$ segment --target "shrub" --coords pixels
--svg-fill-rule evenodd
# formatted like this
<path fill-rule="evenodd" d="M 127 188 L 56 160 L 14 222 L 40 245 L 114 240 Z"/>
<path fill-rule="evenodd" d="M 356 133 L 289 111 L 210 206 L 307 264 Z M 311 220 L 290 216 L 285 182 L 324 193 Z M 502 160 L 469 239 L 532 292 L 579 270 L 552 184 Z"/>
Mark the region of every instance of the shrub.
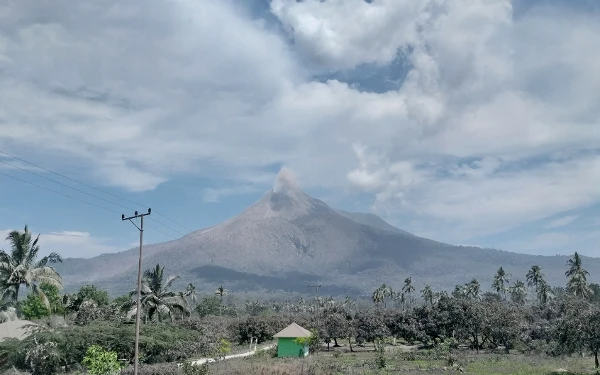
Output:
<path fill-rule="evenodd" d="M 112 351 L 108 351 L 97 345 L 91 345 L 88 349 L 82 363 L 86 367 L 88 372 L 93 375 L 112 375 L 120 373 L 120 366 L 116 352 Z"/>
<path fill-rule="evenodd" d="M 29 293 L 26 299 L 21 303 L 20 309 L 25 319 L 29 320 L 33 320 L 40 319 L 46 317 L 50 315 L 50 313 L 42 301 L 40 297 L 32 293 Z"/>
<path fill-rule="evenodd" d="M 233 330 L 237 339 L 240 344 L 249 343 L 251 337 L 256 337 L 259 343 L 272 340 L 274 335 L 288 324 L 277 316 L 252 316 L 232 325 Z"/>
<path fill-rule="evenodd" d="M 200 365 L 194 365 L 190 362 L 185 362 L 182 367 L 183 373 L 185 375 L 209 375 L 209 366 L 206 362 Z"/>
<path fill-rule="evenodd" d="M 25 355 L 25 364 L 27 365 L 27 369 L 34 375 L 50 375 L 58 373 L 60 369 L 60 356 L 55 342 L 48 341 L 44 343 L 39 343 L 35 342 L 35 345 L 28 350 Z"/>
<path fill-rule="evenodd" d="M 218 355 L 220 359 L 224 359 L 231 351 L 231 343 L 225 339 L 220 339 L 220 344 L 218 350 Z"/>
<path fill-rule="evenodd" d="M 165 374 L 174 375 L 185 375 L 182 368 L 174 363 L 164 363 L 160 364 L 146 365 L 141 364 L 138 370 L 138 375 L 167 375 Z M 121 371 L 121 375 L 133 375 L 134 371 L 133 366 L 129 366 Z"/>
<path fill-rule="evenodd" d="M 54 348 L 61 359 L 61 363 L 69 369 L 76 368 L 81 364 L 90 346 L 98 345 L 117 354 L 117 358 L 126 360 L 131 362 L 134 352 L 134 325 L 123 325 L 100 321 L 96 321 L 84 326 L 73 326 L 47 331 L 41 331 L 18 343 L 10 341 L 0 343 L 0 353 L 2 361 L 8 365 L 23 369 L 28 369 L 25 359 L 26 352 L 39 344 L 50 342 L 56 344 Z M 149 324 L 141 326 L 140 347 L 140 361 L 147 364 L 163 362 L 181 362 L 193 356 L 211 356 L 214 352 L 212 343 L 200 332 L 166 324 Z"/>
<path fill-rule="evenodd" d="M 381 369 L 385 368 L 387 364 L 387 361 L 385 353 L 385 341 L 381 339 L 377 339 L 375 343 L 376 345 L 376 353 L 375 364 L 376 368 Z"/>

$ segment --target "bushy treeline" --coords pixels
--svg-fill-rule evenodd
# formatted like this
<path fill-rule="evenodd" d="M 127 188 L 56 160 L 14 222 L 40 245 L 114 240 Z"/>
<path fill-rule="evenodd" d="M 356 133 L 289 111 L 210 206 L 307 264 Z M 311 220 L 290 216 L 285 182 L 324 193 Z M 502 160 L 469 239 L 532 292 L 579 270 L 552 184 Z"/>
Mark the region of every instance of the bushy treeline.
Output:
<path fill-rule="evenodd" d="M 494 349 L 555 356 L 583 352 L 593 354 L 597 368 L 600 345 L 600 286 L 589 283 L 580 255 L 576 254 L 567 264 L 565 287 L 550 287 L 540 267 L 533 265 L 523 280 L 514 280 L 501 266 L 494 276 L 490 291 L 486 293 L 476 279 L 455 287 L 452 292 L 436 291 L 427 285 L 418 292 L 409 276 L 398 291 L 385 284 L 375 290 L 369 304 L 347 297 L 340 301 L 331 297 L 305 301 L 249 301 L 236 305 L 223 300 L 229 292 L 222 286 L 209 296 L 199 296 L 192 284 L 180 291 L 173 290 L 178 276 L 166 277 L 160 265 L 145 271 L 141 293 L 141 317 L 140 362 L 147 365 L 171 362 L 182 362 L 195 357 L 222 356 L 224 343 L 248 344 L 254 337 L 260 343 L 272 340 L 274 334 L 293 321 L 316 333 L 311 342 L 322 342 L 336 346 L 345 341 L 349 347 L 371 343 L 380 351 L 388 340 L 398 340 L 428 348 L 462 346 L 475 351 Z M 10 340 L 0 343 L 0 366 L 21 369 L 37 374 L 50 374 L 79 368 L 84 364 L 99 363 L 89 355 L 118 360 L 125 367 L 132 362 L 134 349 L 134 324 L 137 290 L 111 301 L 106 292 L 89 284 L 73 294 L 60 295 L 61 278 L 48 264 L 61 260 L 55 253 L 34 263 L 39 247 L 26 227 L 24 232 L 12 232 L 9 236 L 12 246 L 12 253 L 0 252 L 0 290 L 3 296 L 0 319 L 25 318 L 35 320 L 38 325 L 33 335 L 21 341 Z M 19 288 L 24 285 L 30 291 L 25 299 L 18 299 Z"/>

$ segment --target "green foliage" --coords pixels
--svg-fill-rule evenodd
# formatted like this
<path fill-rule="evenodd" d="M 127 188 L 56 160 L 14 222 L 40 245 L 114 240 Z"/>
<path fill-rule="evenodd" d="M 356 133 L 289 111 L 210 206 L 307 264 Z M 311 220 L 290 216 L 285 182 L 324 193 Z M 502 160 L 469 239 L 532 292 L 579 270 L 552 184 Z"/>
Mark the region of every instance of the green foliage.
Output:
<path fill-rule="evenodd" d="M 90 300 L 95 302 L 97 306 L 105 306 L 109 304 L 109 297 L 107 292 L 98 288 L 94 285 L 85 285 L 77 292 L 76 297 L 79 302 L 80 303 L 86 300 Z"/>
<path fill-rule="evenodd" d="M 220 311 L 220 298 L 215 295 L 212 296 L 204 297 L 196 307 L 196 310 L 200 317 L 204 317 L 212 315 L 219 315 Z"/>
<path fill-rule="evenodd" d="M 387 360 L 385 350 L 385 341 L 381 339 L 377 339 L 375 342 L 376 348 L 376 353 L 375 364 L 376 368 L 380 369 L 384 369 L 387 365 Z"/>
<path fill-rule="evenodd" d="M 39 240 L 39 235 L 34 239 L 27 226 L 25 226 L 24 231 L 11 231 L 8 235 L 6 239 L 11 245 L 11 253 L 0 250 L 0 288 L 0 295 L 14 302 L 18 302 L 19 290 L 22 284 L 35 294 L 39 293 L 39 285 L 45 283 L 62 287 L 62 280 L 60 276 L 48 263 L 62 262 L 62 258 L 57 253 L 53 253 L 38 260 L 37 258 L 40 248 L 38 244 Z"/>
<path fill-rule="evenodd" d="M 32 375 L 52 375 L 58 373 L 60 369 L 60 362 L 61 357 L 56 343 L 51 341 L 40 343 L 34 340 L 34 345 L 25 352 L 24 362 L 26 365 L 26 370 L 30 371 Z"/>
<path fill-rule="evenodd" d="M 141 364 L 138 369 L 138 375 L 167 375 L 165 374 L 174 375 L 184 375 L 183 368 L 184 366 L 179 367 L 177 363 L 163 363 L 159 364 L 153 364 L 151 365 Z M 121 375 L 133 375 L 134 371 L 133 366 L 129 366 L 121 371 Z"/>
<path fill-rule="evenodd" d="M 318 330 L 312 329 L 310 337 L 299 337 L 293 340 L 298 345 L 303 346 L 308 345 L 309 349 L 309 353 L 314 353 L 319 352 L 322 341 L 319 334 Z"/>
<path fill-rule="evenodd" d="M 134 325 L 97 321 L 81 326 L 76 325 L 52 330 L 42 331 L 18 343 L 11 341 L 0 343 L 0 362 L 22 369 L 27 370 L 25 358 L 27 351 L 35 348 L 37 344 L 54 343 L 54 349 L 61 360 L 62 365 L 68 368 L 75 368 L 81 364 L 87 353 L 88 348 L 93 345 L 98 345 L 110 351 L 117 353 L 117 358 L 132 361 L 134 353 Z M 141 327 L 140 338 L 140 357 L 142 363 L 180 362 L 192 357 L 201 356 L 211 356 L 214 352 L 211 342 L 215 339 L 203 331 L 187 329 L 173 325 L 161 324 L 148 324 Z"/>
<path fill-rule="evenodd" d="M 49 311 L 43 301 L 42 297 L 40 293 L 29 293 L 26 299 L 20 303 L 20 309 L 24 317 L 29 320 L 36 319 L 40 319 L 48 316 L 52 313 L 62 313 L 63 309 L 58 287 L 54 285 L 44 283 L 39 286 L 39 289 L 47 299 L 49 303 L 50 309 Z"/>
<path fill-rule="evenodd" d="M 111 302 L 112 304 L 118 306 L 122 306 L 127 303 L 131 301 L 131 298 L 129 294 L 127 294 L 114 298 Z"/>
<path fill-rule="evenodd" d="M 91 345 L 88 349 L 82 363 L 87 369 L 88 373 L 95 375 L 114 375 L 120 373 L 120 366 L 116 352 L 106 350 L 100 346 L 96 345 Z"/>
<path fill-rule="evenodd" d="M 210 374 L 209 367 L 208 363 L 204 363 L 200 365 L 195 365 L 190 362 L 185 362 L 182 367 L 183 373 L 185 375 L 208 375 Z"/>
<path fill-rule="evenodd" d="M 249 343 L 251 338 L 255 337 L 258 343 L 272 340 L 274 335 L 289 324 L 289 321 L 283 321 L 279 316 L 266 315 L 261 316 L 251 316 L 232 324 L 232 330 L 237 339 L 240 344 Z"/>
<path fill-rule="evenodd" d="M 224 359 L 226 355 L 228 355 L 231 351 L 231 344 L 228 340 L 224 339 L 221 339 L 219 344 L 218 351 L 219 358 Z"/>
<path fill-rule="evenodd" d="M 164 268 L 157 264 L 154 268 L 145 270 L 142 282 L 141 295 L 141 304 L 144 323 L 145 322 L 156 320 L 161 323 L 167 317 L 173 322 L 176 316 L 182 317 L 190 314 L 187 301 L 181 291 L 179 293 L 171 291 L 172 284 L 180 278 L 179 276 L 168 276 L 165 281 L 164 272 Z M 135 304 L 132 301 L 128 315 L 133 316 L 136 308 Z M 137 290 L 130 292 L 131 297 L 137 295 Z"/>
<path fill-rule="evenodd" d="M 27 295 L 27 297 L 21 304 L 21 312 L 25 318 L 25 319 L 30 320 L 40 319 L 46 317 L 50 315 L 50 313 L 40 297 L 31 293 Z"/>
<path fill-rule="evenodd" d="M 64 310 L 61 301 L 60 293 L 59 288 L 55 285 L 50 284 L 46 283 L 42 283 L 38 288 L 43 292 L 47 299 L 50 305 L 50 309 L 52 313 L 58 314 L 62 314 Z"/>

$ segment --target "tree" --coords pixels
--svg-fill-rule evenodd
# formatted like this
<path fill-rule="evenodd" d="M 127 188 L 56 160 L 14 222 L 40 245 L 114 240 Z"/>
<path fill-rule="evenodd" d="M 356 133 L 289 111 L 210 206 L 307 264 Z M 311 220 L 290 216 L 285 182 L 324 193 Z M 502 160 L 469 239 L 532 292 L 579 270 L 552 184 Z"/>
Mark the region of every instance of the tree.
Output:
<path fill-rule="evenodd" d="M 467 285 L 466 283 L 466 295 L 467 297 L 475 300 L 479 300 L 481 296 L 481 288 L 479 283 L 476 279 L 472 279 Z"/>
<path fill-rule="evenodd" d="M 191 283 L 189 283 L 184 293 L 184 296 L 188 297 L 191 301 L 192 309 L 195 307 L 198 295 L 196 291 L 196 287 Z"/>
<path fill-rule="evenodd" d="M 409 306 L 412 306 L 414 302 L 413 298 L 413 294 L 415 290 L 415 288 L 412 284 L 412 279 L 413 278 L 409 277 L 404 280 L 404 285 L 401 291 L 409 296 Z"/>
<path fill-rule="evenodd" d="M 501 266 L 497 271 L 494 277 L 492 287 L 496 293 L 506 299 L 507 284 L 509 283 L 510 277 L 504 270 Z"/>
<path fill-rule="evenodd" d="M 592 291 L 589 287 L 587 280 L 587 276 L 589 276 L 589 272 L 582 268 L 582 262 L 581 258 L 576 251 L 573 258 L 567 261 L 567 265 L 569 268 L 565 273 L 565 275 L 568 279 L 567 288 L 568 292 L 572 294 L 581 298 L 586 298 L 590 295 Z"/>
<path fill-rule="evenodd" d="M 589 287 L 592 293 L 591 294 L 589 297 L 589 301 L 595 303 L 599 303 L 600 301 L 600 285 L 596 283 L 591 283 L 590 282 Z"/>
<path fill-rule="evenodd" d="M 65 294 L 63 297 L 62 305 L 67 311 L 74 312 L 78 312 L 83 304 L 90 305 L 90 303 L 98 307 L 107 306 L 109 303 L 109 297 L 107 292 L 98 288 L 94 285 L 88 285 L 82 286 L 77 293 L 69 295 Z M 125 297 L 127 298 L 120 302 L 120 305 L 130 301 L 129 295 Z"/>
<path fill-rule="evenodd" d="M 198 304 L 195 308 L 200 317 L 204 317 L 212 315 L 218 315 L 220 311 L 220 302 L 218 297 L 212 295 L 203 298 Z"/>
<path fill-rule="evenodd" d="M 546 281 L 542 279 L 542 281 L 538 284 L 537 293 L 538 300 L 541 305 L 546 305 L 554 296 L 552 292 L 552 289 L 550 285 L 546 283 Z"/>
<path fill-rule="evenodd" d="M 597 372 L 600 367 L 599 359 L 600 347 L 600 320 L 600 308 L 596 305 L 591 304 L 585 301 L 579 300 L 570 302 L 566 309 L 566 315 L 559 321 L 556 331 L 557 340 L 562 350 L 566 353 L 580 352 L 584 349 L 588 349 L 594 354 L 595 366 Z"/>
<path fill-rule="evenodd" d="M 525 325 L 523 317 L 523 313 L 517 306 L 501 302 L 501 301 L 487 303 L 485 306 L 485 314 L 483 334 L 495 347 L 502 346 L 507 354 L 518 340 L 522 330 Z"/>
<path fill-rule="evenodd" d="M 430 303 L 428 304 L 432 305 L 435 303 L 433 302 L 434 298 L 434 293 L 430 285 L 426 284 L 424 288 L 421 292 L 421 295 L 425 302 L 426 303 Z"/>
<path fill-rule="evenodd" d="M 539 285 L 545 281 L 544 279 L 545 279 L 544 275 L 540 267 L 536 265 L 533 265 L 526 275 L 526 280 L 529 287 L 533 286 L 536 292 L 537 293 Z"/>
<path fill-rule="evenodd" d="M 399 302 L 401 305 L 403 311 L 405 308 L 405 301 L 406 303 L 405 293 L 403 292 L 399 293 L 395 292 L 393 298 L 395 302 Z"/>
<path fill-rule="evenodd" d="M 82 302 L 86 300 L 90 300 L 94 302 L 99 306 L 105 306 L 109 304 L 109 297 L 107 292 L 98 288 L 94 285 L 89 285 L 89 284 L 80 288 L 80 289 L 76 295 L 77 299 Z"/>
<path fill-rule="evenodd" d="M 345 337 L 348 331 L 348 320 L 346 319 L 347 315 L 342 305 L 338 306 L 332 306 L 327 308 L 323 311 L 324 319 L 322 319 L 324 331 L 324 337 L 328 345 L 328 351 L 329 349 L 329 342 L 333 339 L 335 348 L 339 346 L 337 339 Z"/>
<path fill-rule="evenodd" d="M 18 302 L 19 290 L 21 285 L 25 285 L 32 293 L 38 294 L 47 308 L 50 309 L 50 305 L 42 290 L 39 289 L 39 284 L 46 283 L 62 289 L 62 279 L 58 272 L 47 264 L 52 263 L 63 262 L 59 254 L 53 252 L 37 261 L 38 252 L 40 248 L 38 244 L 39 240 L 39 234 L 34 241 L 32 235 L 26 225 L 23 232 L 15 231 L 10 232 L 6 239 L 11 245 L 11 253 L 9 254 L 3 250 L 0 250 L 0 291 L 2 294 L 2 298 L 7 298 Z"/>
<path fill-rule="evenodd" d="M 375 344 L 377 339 L 383 339 L 389 335 L 389 331 L 382 311 L 364 311 L 357 315 L 355 321 L 356 339 L 357 343 L 368 342 L 372 342 Z"/>
<path fill-rule="evenodd" d="M 517 304 L 524 304 L 526 300 L 527 292 L 525 284 L 521 281 L 520 280 L 516 280 L 514 284 L 510 287 L 509 288 L 509 293 L 511 297 L 512 302 L 516 303 Z"/>
<path fill-rule="evenodd" d="M 179 279 L 179 276 L 169 276 L 165 283 L 164 276 L 164 268 L 157 264 L 154 268 L 145 270 L 143 276 L 141 295 L 141 306 L 147 319 L 151 320 L 156 316 L 160 322 L 164 316 L 169 316 L 172 322 L 174 319 L 173 311 L 178 311 L 182 314 L 189 314 L 187 302 L 182 292 L 177 293 L 170 290 L 173 282 Z M 128 314 L 132 315 L 136 313 L 135 300 L 129 304 L 133 307 Z M 133 297 L 138 291 L 133 291 L 129 294 Z"/>
<path fill-rule="evenodd" d="M 223 297 L 227 295 L 228 294 L 228 290 L 226 289 L 221 285 L 215 292 L 215 296 L 216 294 L 218 296 L 220 300 L 219 308 L 220 312 L 220 316 L 222 313 L 222 303 Z"/>
<path fill-rule="evenodd" d="M 30 320 L 40 319 L 46 317 L 50 315 L 50 311 L 39 296 L 29 292 L 26 299 L 20 303 L 20 309 L 25 319 Z"/>
<path fill-rule="evenodd" d="M 384 283 L 378 288 L 374 291 L 372 295 L 372 299 L 376 306 L 380 307 L 383 303 L 384 309 L 386 306 L 386 299 L 393 296 L 394 292 Z"/>

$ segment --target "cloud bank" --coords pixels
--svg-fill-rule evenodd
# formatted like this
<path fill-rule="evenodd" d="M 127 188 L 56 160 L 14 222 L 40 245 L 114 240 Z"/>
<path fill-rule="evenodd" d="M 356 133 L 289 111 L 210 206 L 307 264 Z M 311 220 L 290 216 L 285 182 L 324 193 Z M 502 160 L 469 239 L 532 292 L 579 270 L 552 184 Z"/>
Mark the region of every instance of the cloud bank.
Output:
<path fill-rule="evenodd" d="M 600 13 L 540 1 L 518 14 L 509 0 L 473 0 L 466 4 L 456 0 L 305 0 L 271 0 L 270 11 L 279 25 L 251 18 L 232 2 L 158 1 L 154 6 L 105 0 L 90 2 L 53 1 L 52 6 L 32 0 L 5 3 L 0 6 L 0 95 L 0 146 L 9 151 L 36 150 L 30 157 L 42 158 L 58 170 L 65 160 L 76 156 L 97 183 L 138 191 L 149 190 L 178 176 L 189 175 L 226 181 L 246 191 L 271 184 L 274 165 L 286 165 L 302 177 L 302 187 L 335 190 L 349 189 L 372 196 L 373 210 L 394 217 L 408 231 L 454 242 L 495 233 L 599 203 L 600 145 L 600 49 L 595 48 L 600 30 Z M 364 92 L 350 82 L 323 79 L 323 74 L 363 69 L 376 75 L 379 68 L 397 63 L 403 77 L 392 91 Z M 216 190 L 206 192 L 208 199 L 218 200 L 221 195 Z"/>

